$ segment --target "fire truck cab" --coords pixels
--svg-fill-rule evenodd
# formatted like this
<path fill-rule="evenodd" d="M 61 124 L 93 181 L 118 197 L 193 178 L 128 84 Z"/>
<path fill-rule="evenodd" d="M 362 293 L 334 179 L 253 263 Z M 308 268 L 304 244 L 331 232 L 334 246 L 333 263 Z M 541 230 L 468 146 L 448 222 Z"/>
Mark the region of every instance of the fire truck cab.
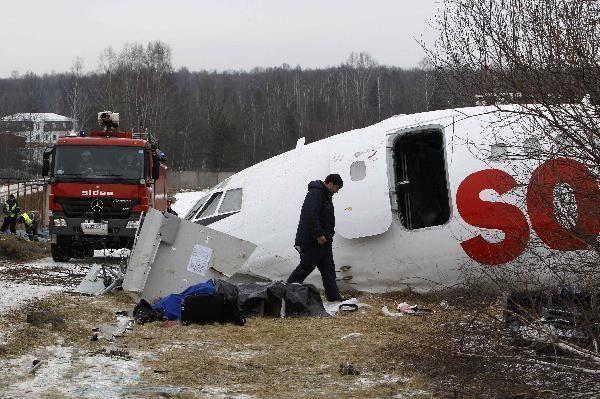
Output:
<path fill-rule="evenodd" d="M 44 154 L 43 175 L 48 176 L 50 185 L 49 204 L 50 215 L 49 226 L 52 256 L 55 261 L 65 261 L 76 258 L 93 256 L 94 249 L 131 248 L 143 215 L 150 207 L 163 211 L 167 208 L 166 166 L 158 142 L 149 134 L 118 130 L 119 114 L 105 111 L 98 114 L 98 119 L 103 130 L 63 137 Z"/>

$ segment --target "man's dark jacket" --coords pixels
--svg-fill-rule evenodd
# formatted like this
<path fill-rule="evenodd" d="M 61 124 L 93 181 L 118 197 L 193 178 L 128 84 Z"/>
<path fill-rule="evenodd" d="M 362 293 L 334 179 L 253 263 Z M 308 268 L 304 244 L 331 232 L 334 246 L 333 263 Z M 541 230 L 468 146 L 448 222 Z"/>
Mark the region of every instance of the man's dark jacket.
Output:
<path fill-rule="evenodd" d="M 295 240 L 295 245 L 303 246 L 312 245 L 317 245 L 317 238 L 324 235 L 330 245 L 334 234 L 335 220 L 334 207 L 332 201 L 332 194 L 322 181 L 318 180 L 308 183 L 308 191 L 303 204 L 301 212 Z"/>

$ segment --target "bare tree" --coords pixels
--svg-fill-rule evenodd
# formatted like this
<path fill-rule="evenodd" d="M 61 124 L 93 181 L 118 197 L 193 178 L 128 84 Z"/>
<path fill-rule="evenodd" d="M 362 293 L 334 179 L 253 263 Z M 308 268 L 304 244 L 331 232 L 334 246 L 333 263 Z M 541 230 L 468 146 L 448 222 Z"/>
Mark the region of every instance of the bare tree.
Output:
<path fill-rule="evenodd" d="M 110 48 L 105 50 L 100 61 L 102 70 L 106 73 L 105 96 L 106 108 L 118 109 L 122 112 L 129 127 L 133 129 L 146 128 L 158 134 L 160 127 L 168 91 L 167 79 L 172 72 L 171 55 L 170 47 L 162 42 L 156 41 L 148 43 L 146 47 L 140 44 L 128 44 L 117 54 Z"/>
<path fill-rule="evenodd" d="M 353 89 L 357 110 L 363 119 L 365 117 L 367 108 L 367 95 L 369 87 L 368 84 L 377 66 L 377 62 L 369 53 L 363 52 L 356 53 L 352 52 L 343 66 L 348 67 L 350 79 L 349 82 Z"/>
<path fill-rule="evenodd" d="M 420 61 L 418 66 L 423 72 L 422 80 L 424 100 L 425 104 L 425 110 L 428 111 L 432 109 L 432 97 L 437 83 L 435 75 L 435 71 L 431 61 L 427 56 Z"/>
<path fill-rule="evenodd" d="M 86 119 L 90 111 L 91 106 L 87 89 L 83 82 L 85 75 L 83 69 L 83 59 L 78 57 L 74 62 L 71 68 L 70 74 L 67 75 L 67 81 L 64 88 L 65 94 L 65 99 L 69 108 L 71 118 L 77 120 L 78 126 L 73 126 L 73 130 L 79 130 L 79 128 L 86 125 Z"/>
<path fill-rule="evenodd" d="M 527 207 L 535 236 L 530 238 L 527 254 L 505 268 L 467 266 L 474 273 L 480 273 L 504 289 L 515 288 L 509 281 L 517 281 L 521 287 L 549 288 L 559 286 L 575 286 L 597 297 L 600 286 L 600 251 L 598 240 L 600 229 L 600 147 L 600 2 L 585 0 L 446 0 L 437 20 L 440 37 L 430 55 L 435 66 L 443 69 L 467 102 L 490 105 L 499 117 L 495 125 L 490 126 L 487 137 L 494 144 L 498 126 L 510 126 L 514 134 L 496 142 L 509 166 L 520 175 L 520 188 L 513 191 L 519 206 Z M 586 372 L 598 373 L 600 369 L 598 318 L 598 304 L 593 300 L 584 310 L 580 327 L 592 338 L 590 346 L 585 347 L 565 341 L 553 331 L 533 322 L 529 325 L 562 349 L 587 361 Z M 489 160 L 490 153 L 480 148 L 474 148 L 474 154 Z M 505 107 L 506 103 L 519 103 Z"/>

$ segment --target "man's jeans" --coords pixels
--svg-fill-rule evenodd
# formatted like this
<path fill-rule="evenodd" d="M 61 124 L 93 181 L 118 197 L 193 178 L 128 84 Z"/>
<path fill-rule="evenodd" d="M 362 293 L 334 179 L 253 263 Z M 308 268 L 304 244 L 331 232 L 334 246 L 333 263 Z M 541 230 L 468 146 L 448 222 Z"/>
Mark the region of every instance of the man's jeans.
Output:
<path fill-rule="evenodd" d="M 309 245 L 301 246 L 300 251 L 300 263 L 288 278 L 287 283 L 302 283 L 306 278 L 316 267 L 320 271 L 327 300 L 330 301 L 342 300 L 336 282 L 335 266 L 333 258 L 332 245 L 328 243 L 322 246 L 320 245 Z"/>

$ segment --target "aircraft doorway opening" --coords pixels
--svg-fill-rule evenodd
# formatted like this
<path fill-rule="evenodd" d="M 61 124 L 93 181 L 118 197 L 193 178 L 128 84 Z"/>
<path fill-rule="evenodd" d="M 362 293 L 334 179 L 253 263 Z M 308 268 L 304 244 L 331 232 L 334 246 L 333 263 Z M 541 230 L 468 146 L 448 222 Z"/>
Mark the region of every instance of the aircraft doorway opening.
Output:
<path fill-rule="evenodd" d="M 394 143 L 395 177 L 395 185 L 397 208 L 400 220 L 404 227 L 410 230 L 434 226 L 443 225 L 449 220 L 450 212 L 448 187 L 442 131 L 434 129 L 406 133 L 402 134 Z"/>

